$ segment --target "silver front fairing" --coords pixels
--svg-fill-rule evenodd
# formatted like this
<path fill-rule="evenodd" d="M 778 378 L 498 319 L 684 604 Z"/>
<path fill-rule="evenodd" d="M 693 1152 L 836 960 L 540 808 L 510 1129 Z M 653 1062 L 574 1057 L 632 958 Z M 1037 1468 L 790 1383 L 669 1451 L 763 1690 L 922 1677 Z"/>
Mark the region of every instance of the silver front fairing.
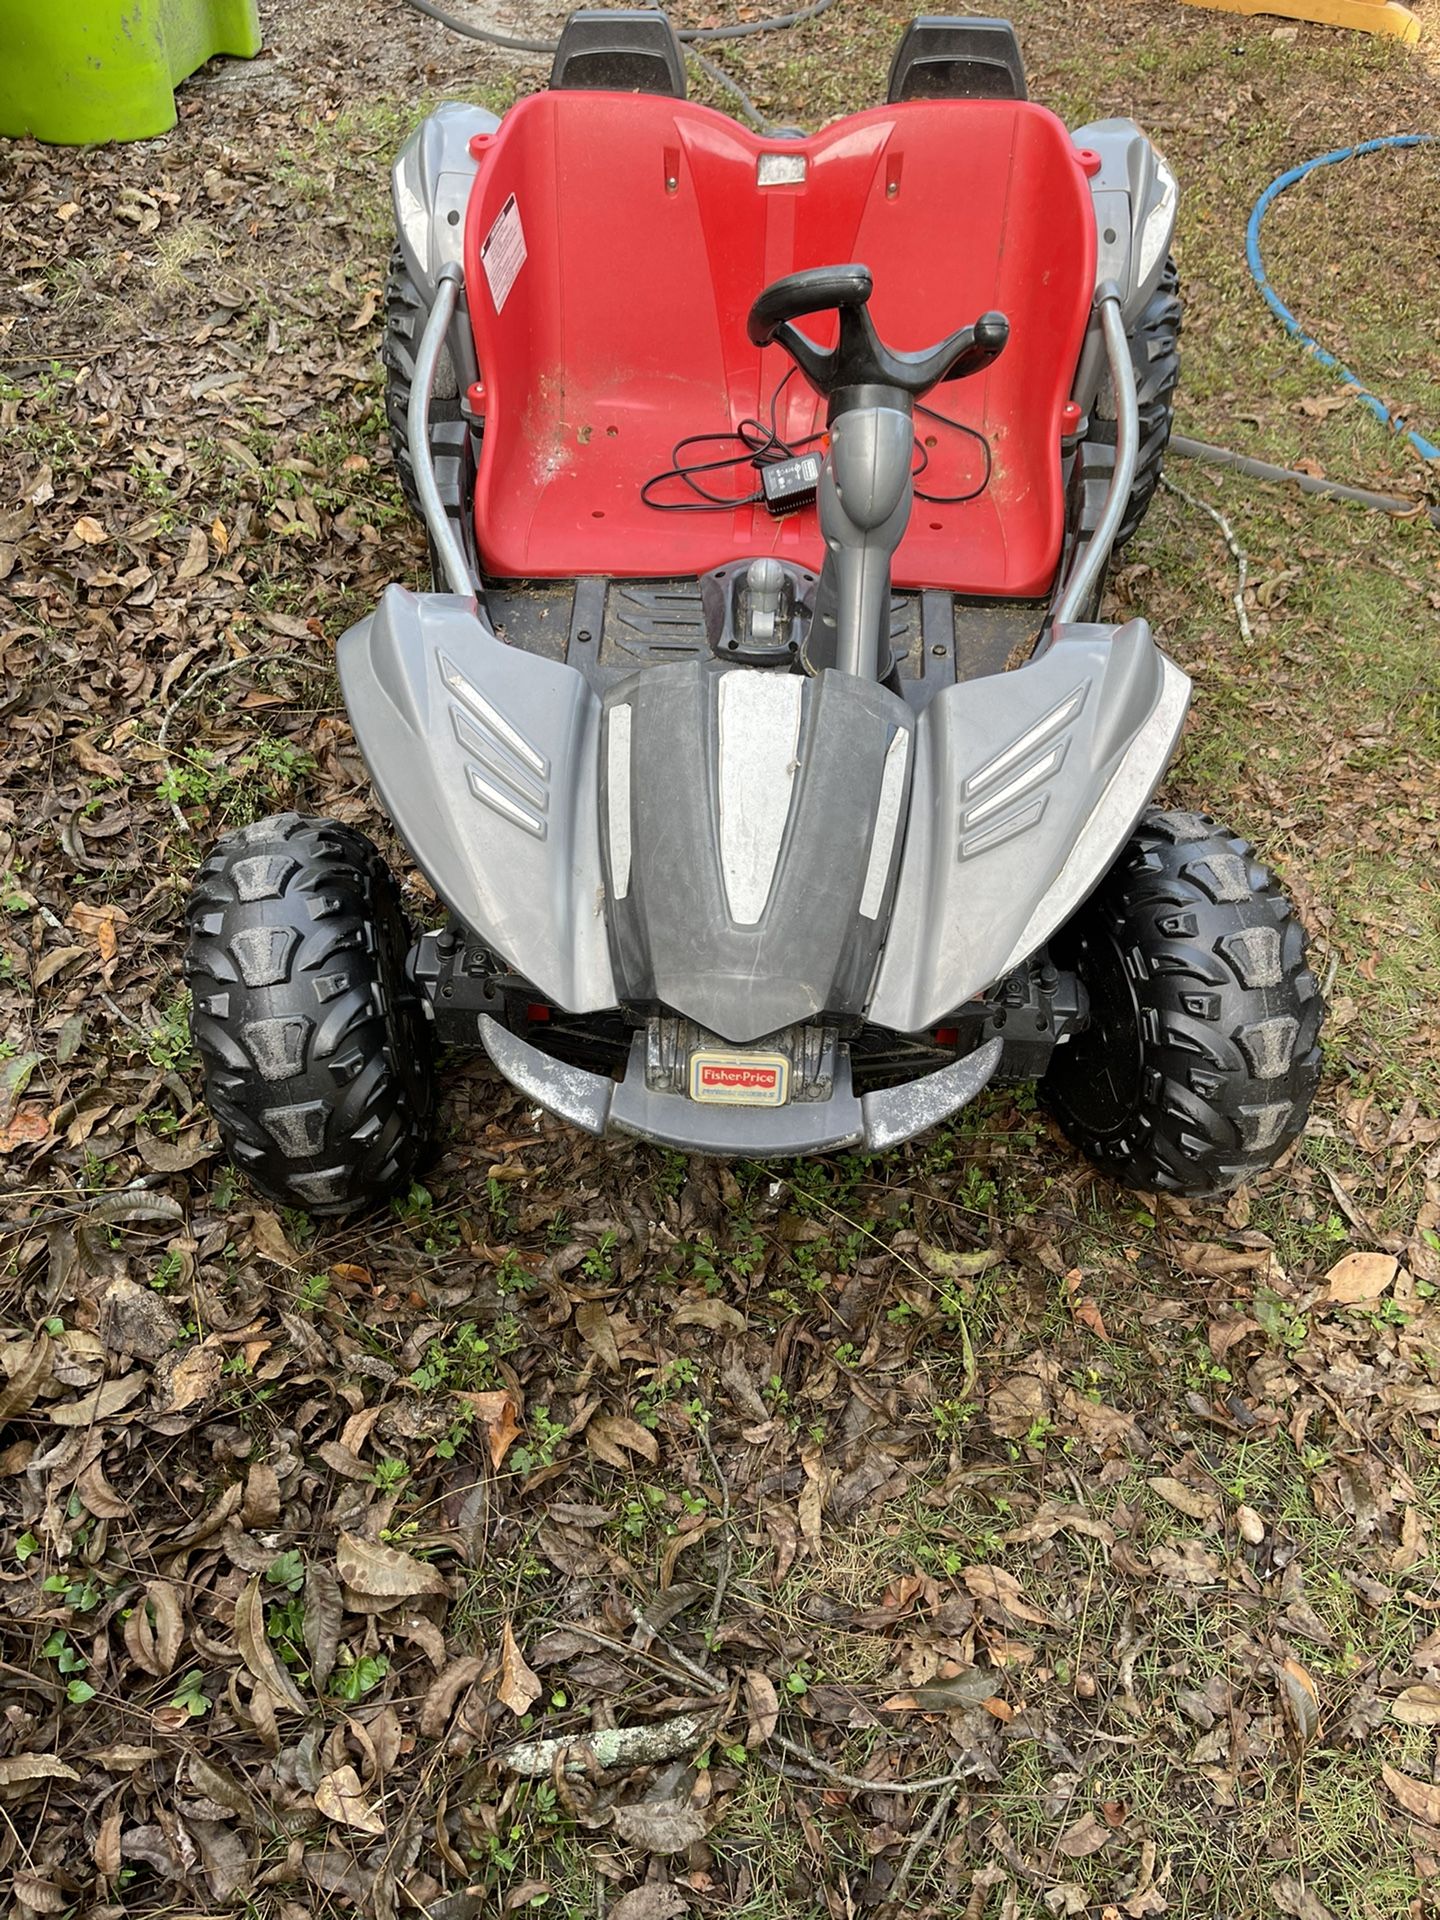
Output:
<path fill-rule="evenodd" d="M 474 602 L 457 595 L 417 595 L 392 585 L 374 613 L 341 636 L 336 661 L 349 715 L 377 791 L 397 830 L 446 906 L 541 993 L 572 1013 L 597 1012 L 617 1004 L 605 923 L 599 835 L 598 768 L 601 702 L 583 676 L 565 665 L 504 646 L 480 619 Z"/>
<path fill-rule="evenodd" d="M 1025 668 L 949 687 L 913 718 L 902 700 L 872 682 L 830 671 L 814 679 L 700 662 L 646 669 L 600 696 L 579 670 L 503 645 L 464 598 L 388 590 L 377 612 L 342 637 L 337 657 L 350 717 L 377 788 L 400 833 L 450 911 L 539 993 L 573 1014 L 657 1003 L 739 1043 L 828 1011 L 912 1034 L 930 1029 L 1037 950 L 1106 872 L 1162 776 L 1183 722 L 1190 682 L 1156 647 L 1146 625 L 1057 627 L 1050 646 Z"/>

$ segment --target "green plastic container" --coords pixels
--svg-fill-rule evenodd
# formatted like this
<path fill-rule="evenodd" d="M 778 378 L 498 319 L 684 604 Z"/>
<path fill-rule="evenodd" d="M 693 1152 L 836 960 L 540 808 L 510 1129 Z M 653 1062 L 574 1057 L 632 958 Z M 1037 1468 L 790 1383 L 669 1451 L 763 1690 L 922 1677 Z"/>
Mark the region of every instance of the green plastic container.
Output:
<path fill-rule="evenodd" d="M 0 0 L 0 134 L 69 145 L 147 138 L 165 132 L 177 122 L 174 86 L 218 53 L 251 58 L 262 45 L 256 0 Z"/>

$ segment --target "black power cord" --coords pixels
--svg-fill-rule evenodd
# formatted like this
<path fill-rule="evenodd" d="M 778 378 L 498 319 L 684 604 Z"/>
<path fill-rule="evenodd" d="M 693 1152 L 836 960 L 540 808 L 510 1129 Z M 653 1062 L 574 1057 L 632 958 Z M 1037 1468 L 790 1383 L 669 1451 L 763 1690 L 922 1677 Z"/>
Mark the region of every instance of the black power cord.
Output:
<path fill-rule="evenodd" d="M 764 487 L 740 494 L 717 494 L 700 483 L 702 476 L 750 467 L 757 475 L 764 467 L 795 459 L 825 436 L 819 431 L 789 443 L 778 432 L 779 401 L 798 370 L 792 366 L 775 388 L 769 404 L 769 425 L 751 416 L 741 420 L 734 429 L 685 436 L 672 447 L 672 465 L 646 481 L 641 490 L 642 503 L 658 512 L 687 513 L 722 511 L 765 503 Z M 980 496 L 989 485 L 994 461 L 988 440 L 975 429 L 919 403 L 916 411 L 979 444 L 984 457 L 984 474 L 978 484 L 968 492 L 950 496 L 926 493 L 916 486 L 915 498 L 932 505 L 963 504 Z M 693 499 L 660 500 L 653 497 L 654 492 L 668 483 L 677 483 L 694 495 Z M 729 446 L 732 450 L 715 458 L 685 459 L 687 449 L 717 445 Z M 916 437 L 915 447 L 919 462 L 912 472 L 917 480 L 930 465 L 930 452 Z"/>

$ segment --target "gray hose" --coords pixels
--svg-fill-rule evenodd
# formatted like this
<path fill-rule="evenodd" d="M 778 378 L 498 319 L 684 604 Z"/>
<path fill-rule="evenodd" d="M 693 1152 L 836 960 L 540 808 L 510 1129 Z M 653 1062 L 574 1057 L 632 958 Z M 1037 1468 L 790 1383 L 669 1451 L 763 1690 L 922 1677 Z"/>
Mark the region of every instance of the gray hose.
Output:
<path fill-rule="evenodd" d="M 825 12 L 836 0 L 811 0 L 811 4 L 792 12 L 736 25 L 704 29 L 679 29 L 676 33 L 693 65 L 736 99 L 740 111 L 765 137 L 789 136 L 794 130 L 766 118 L 743 87 L 698 50 L 702 45 L 744 38 L 754 34 L 791 29 Z M 559 43 L 526 38 L 479 26 L 451 14 L 429 0 L 403 0 L 407 6 L 464 37 L 510 51 L 540 55 L 554 55 Z"/>
<path fill-rule="evenodd" d="M 834 4 L 834 0 L 811 0 L 811 4 L 787 13 L 756 21 L 706 29 L 678 29 L 678 38 L 684 43 L 703 44 L 738 39 L 765 32 L 787 30 L 819 16 Z M 461 35 L 505 50 L 550 55 L 556 53 L 558 43 L 530 39 L 479 26 L 447 12 L 430 0 L 405 0 L 406 5 Z"/>
<path fill-rule="evenodd" d="M 1252 458 L 1212 444 L 1175 435 L 1169 440 L 1169 451 L 1186 458 L 1229 469 L 1270 482 L 1292 484 L 1306 492 L 1402 517 L 1427 516 L 1433 526 L 1440 528 L 1440 507 L 1352 486 Z"/>

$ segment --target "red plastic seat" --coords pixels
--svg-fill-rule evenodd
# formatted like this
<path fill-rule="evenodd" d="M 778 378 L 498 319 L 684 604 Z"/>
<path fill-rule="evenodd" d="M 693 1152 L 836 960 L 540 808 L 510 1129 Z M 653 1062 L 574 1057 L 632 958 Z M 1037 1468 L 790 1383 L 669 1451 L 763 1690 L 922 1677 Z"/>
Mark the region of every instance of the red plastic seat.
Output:
<path fill-rule="evenodd" d="M 465 251 L 468 297 L 483 379 L 486 425 L 475 505 L 483 564 L 496 577 L 680 577 L 768 551 L 818 569 L 822 551 L 814 509 L 777 522 L 761 506 L 690 514 L 656 512 L 640 501 L 642 483 L 672 464 L 672 448 L 685 435 L 725 430 L 768 409 L 790 362 L 779 347 L 758 351 L 745 338 L 747 310 L 762 287 L 795 269 L 860 260 L 874 272 L 873 316 L 882 339 L 898 349 L 924 348 L 991 307 L 1010 316 L 1010 346 L 987 373 L 936 390 L 928 403 L 986 435 L 994 460 L 989 487 L 966 505 L 917 504 L 893 570 L 896 584 L 998 596 L 1039 596 L 1050 588 L 1059 559 L 1063 519 L 1059 435 L 1094 288 L 1095 232 L 1091 198 L 1077 151 L 1061 121 L 1033 103 L 940 101 L 888 106 L 844 119 L 803 142 L 768 141 L 709 108 L 658 97 L 564 91 L 537 93 L 508 112 L 497 134 L 476 144 L 482 163 L 469 208 Z M 975 443 L 917 415 L 931 464 L 918 485 L 939 495 L 968 492 L 984 473 Z M 823 426 L 823 405 L 797 373 L 781 395 L 779 432 L 790 443 Z M 718 492 L 753 486 L 749 468 L 710 477 Z M 804 161 L 804 181 L 761 185 L 761 178 Z M 832 320 L 811 322 L 814 337 L 833 338 Z M 660 497 L 687 499 L 673 483 Z"/>

